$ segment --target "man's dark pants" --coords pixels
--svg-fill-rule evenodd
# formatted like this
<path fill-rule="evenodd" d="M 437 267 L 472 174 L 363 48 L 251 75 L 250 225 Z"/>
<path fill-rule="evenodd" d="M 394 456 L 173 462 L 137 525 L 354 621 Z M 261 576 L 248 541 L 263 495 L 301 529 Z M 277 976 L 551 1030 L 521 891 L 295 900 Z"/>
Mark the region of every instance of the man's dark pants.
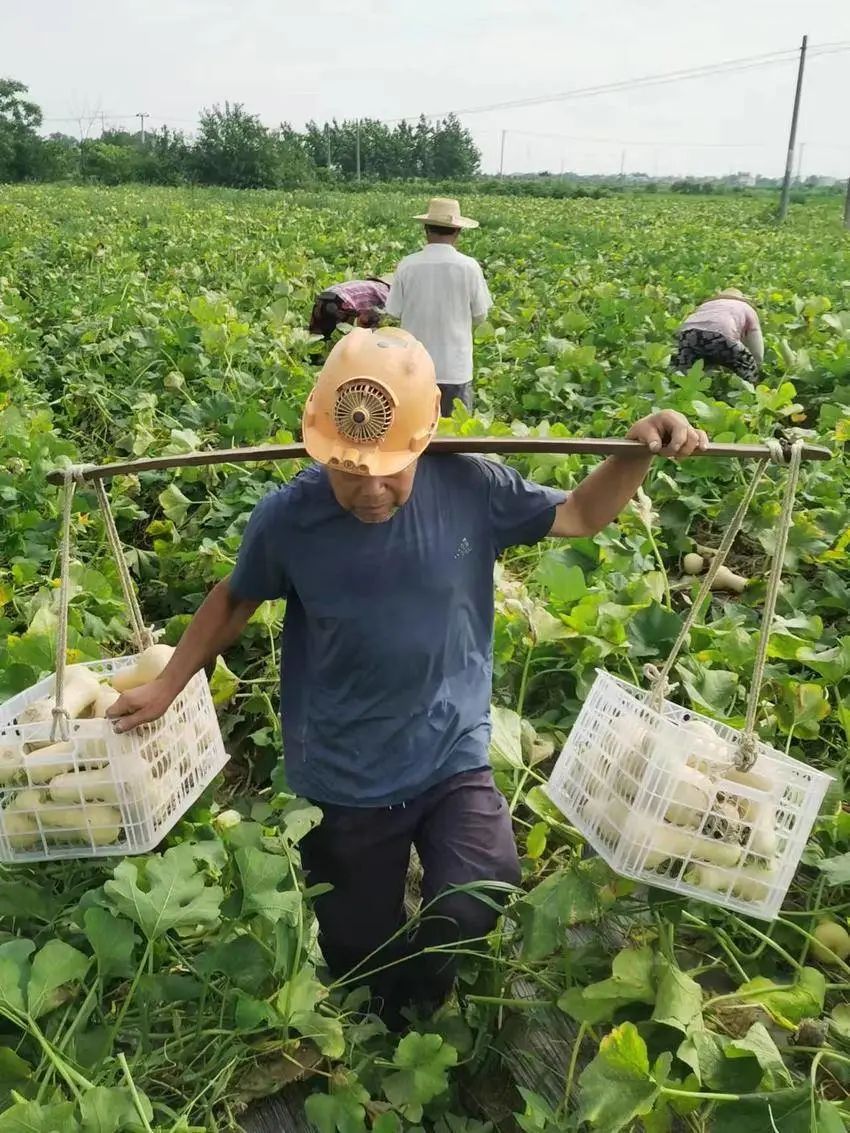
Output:
<path fill-rule="evenodd" d="M 471 413 L 473 409 L 473 382 L 452 384 L 439 384 L 441 398 L 440 417 L 450 417 L 453 411 L 455 399 L 459 399 L 467 410 Z"/>
<path fill-rule="evenodd" d="M 302 860 L 310 884 L 329 882 L 335 889 L 316 898 L 322 953 L 334 978 L 350 975 L 349 989 L 366 983 L 389 1016 L 411 1001 L 434 1008 L 448 996 L 454 983 L 458 958 L 449 951 L 421 953 L 423 949 L 450 947 L 459 942 L 478 941 L 494 928 L 499 912 L 472 893 L 445 892 L 456 886 L 491 880 L 519 884 L 520 868 L 507 805 L 488 768 L 456 774 L 407 803 L 385 808 L 340 807 L 320 803 L 325 819 L 302 841 Z M 416 847 L 423 869 L 421 918 L 405 929 L 405 887 L 412 844 Z M 503 900 L 505 895 L 483 889 L 490 900 Z"/>

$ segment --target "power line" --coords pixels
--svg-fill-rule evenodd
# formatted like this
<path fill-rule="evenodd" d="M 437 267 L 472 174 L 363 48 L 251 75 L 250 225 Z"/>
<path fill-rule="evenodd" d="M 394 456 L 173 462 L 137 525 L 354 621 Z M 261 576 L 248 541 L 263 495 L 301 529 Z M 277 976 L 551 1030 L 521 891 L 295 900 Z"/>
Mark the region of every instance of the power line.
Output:
<path fill-rule="evenodd" d="M 769 53 L 685 69 L 581 88 L 558 93 L 504 101 L 472 107 L 423 115 L 426 119 L 446 117 L 450 112 L 460 116 L 502 110 L 537 106 L 547 103 L 582 98 L 693 79 L 756 69 L 791 61 L 797 57 L 798 47 Z M 850 40 L 821 45 L 809 52 L 810 57 L 837 54 L 850 50 Z M 392 122 L 407 120 L 402 117 L 382 120 Z"/>

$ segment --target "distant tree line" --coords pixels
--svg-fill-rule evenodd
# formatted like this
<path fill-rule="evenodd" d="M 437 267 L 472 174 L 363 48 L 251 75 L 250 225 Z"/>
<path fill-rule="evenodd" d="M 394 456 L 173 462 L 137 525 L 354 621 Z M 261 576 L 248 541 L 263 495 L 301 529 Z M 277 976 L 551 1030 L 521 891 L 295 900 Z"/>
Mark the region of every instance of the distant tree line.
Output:
<path fill-rule="evenodd" d="M 389 125 L 377 120 L 310 122 L 302 133 L 285 124 L 269 129 L 238 102 L 203 110 L 196 136 L 191 139 L 167 127 L 142 133 L 106 128 L 98 139 L 76 138 L 62 132 L 41 136 L 42 109 L 27 98 L 27 86 L 12 79 L 0 79 L 0 182 L 74 180 L 113 184 L 139 182 L 171 185 L 191 183 L 242 188 L 284 188 L 355 180 L 359 169 L 363 180 L 470 178 L 479 172 L 480 154 L 470 134 L 453 114 L 441 120 Z"/>

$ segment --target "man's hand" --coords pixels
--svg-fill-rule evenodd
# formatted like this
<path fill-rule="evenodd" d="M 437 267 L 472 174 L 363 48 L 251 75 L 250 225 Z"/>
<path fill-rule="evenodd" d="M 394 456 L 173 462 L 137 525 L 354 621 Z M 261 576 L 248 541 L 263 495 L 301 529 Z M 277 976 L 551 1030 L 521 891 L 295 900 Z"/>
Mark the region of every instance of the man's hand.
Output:
<path fill-rule="evenodd" d="M 153 681 L 124 693 L 106 711 L 107 718 L 113 721 L 115 733 L 124 733 L 144 724 L 150 723 L 160 718 L 170 706 L 176 696 L 173 686 L 159 678 Z"/>
<path fill-rule="evenodd" d="M 685 417 L 681 413 L 671 410 L 663 410 L 640 419 L 627 431 L 626 438 L 644 443 L 651 453 L 670 457 L 674 459 L 682 459 L 705 450 L 708 445 L 708 437 L 703 430 L 693 428 Z"/>

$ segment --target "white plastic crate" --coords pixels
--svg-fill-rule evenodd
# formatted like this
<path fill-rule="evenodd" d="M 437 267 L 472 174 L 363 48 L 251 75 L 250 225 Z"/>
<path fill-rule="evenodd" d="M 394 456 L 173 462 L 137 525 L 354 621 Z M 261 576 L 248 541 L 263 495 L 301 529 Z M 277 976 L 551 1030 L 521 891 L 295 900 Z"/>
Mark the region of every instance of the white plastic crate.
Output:
<path fill-rule="evenodd" d="M 548 796 L 619 875 L 756 917 L 772 919 L 777 916 L 832 778 L 759 741 L 756 760 L 749 772 L 737 772 L 732 761 L 741 737 L 737 731 L 665 700 L 657 712 L 650 704 L 650 693 L 600 671 L 545 788 Z"/>
<path fill-rule="evenodd" d="M 0 862 L 12 863 L 144 853 L 157 846 L 228 761 L 208 684 L 203 672 L 196 674 L 160 720 L 125 734 L 116 734 L 110 722 L 103 719 L 70 719 L 68 747 L 58 755 L 39 756 L 39 750 L 51 742 L 51 721 L 19 725 L 18 718 L 31 703 L 54 692 L 53 675 L 0 705 L 0 751 L 12 749 L 10 762 L 0 778 Z M 103 679 L 135 664 L 136 655 L 90 663 L 87 667 Z M 103 802 L 85 801 L 81 783 L 87 782 L 87 793 L 96 792 Z M 65 801 L 59 802 L 51 795 L 51 783 L 60 773 L 64 777 L 53 791 Z M 9 768 L 17 763 L 16 752 L 23 764 L 11 778 Z"/>

